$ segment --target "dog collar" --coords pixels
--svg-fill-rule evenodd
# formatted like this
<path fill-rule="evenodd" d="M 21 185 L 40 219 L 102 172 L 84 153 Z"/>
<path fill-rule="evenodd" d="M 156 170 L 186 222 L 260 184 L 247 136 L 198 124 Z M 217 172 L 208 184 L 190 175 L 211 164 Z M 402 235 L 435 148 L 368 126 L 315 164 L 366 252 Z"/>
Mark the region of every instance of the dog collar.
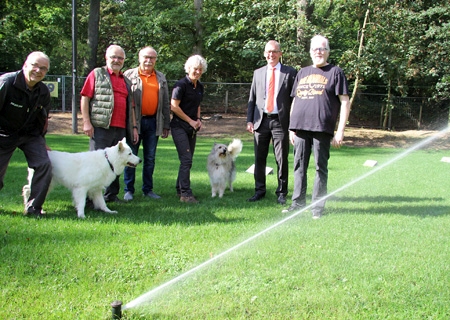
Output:
<path fill-rule="evenodd" d="M 110 167 L 114 174 L 116 174 L 114 168 L 112 164 L 109 160 L 106 150 L 105 150 L 104 154 L 107 161 Z"/>

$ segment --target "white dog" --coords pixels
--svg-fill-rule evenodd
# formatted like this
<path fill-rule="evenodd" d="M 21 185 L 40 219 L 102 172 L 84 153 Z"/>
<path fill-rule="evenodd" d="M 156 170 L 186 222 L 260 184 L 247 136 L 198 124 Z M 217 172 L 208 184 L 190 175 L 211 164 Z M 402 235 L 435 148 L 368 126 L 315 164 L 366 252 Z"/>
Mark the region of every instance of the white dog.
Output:
<path fill-rule="evenodd" d="M 57 151 L 47 151 L 52 164 L 52 179 L 49 192 L 54 185 L 60 184 L 71 190 L 75 207 L 79 218 L 86 218 L 84 213 L 87 197 L 93 201 L 94 208 L 109 213 L 117 213 L 117 211 L 113 211 L 108 208 L 103 197 L 103 189 L 111 184 L 117 177 L 123 173 L 125 166 L 136 167 L 142 160 L 133 154 L 130 148 L 126 143 L 125 138 L 116 145 L 112 147 L 94 151 L 74 153 L 61 152 Z M 24 203 L 27 204 L 30 193 L 30 185 L 34 170 L 29 168 L 28 181 L 28 185 L 23 186 L 23 191 Z"/>
<path fill-rule="evenodd" d="M 217 144 L 215 143 L 208 157 L 207 167 L 212 190 L 212 197 L 214 197 L 218 194 L 220 198 L 222 197 L 227 186 L 227 184 L 232 192 L 233 188 L 232 184 L 236 177 L 236 173 L 235 160 L 242 150 L 243 145 L 240 139 L 235 139 L 227 146 L 224 144 Z"/>

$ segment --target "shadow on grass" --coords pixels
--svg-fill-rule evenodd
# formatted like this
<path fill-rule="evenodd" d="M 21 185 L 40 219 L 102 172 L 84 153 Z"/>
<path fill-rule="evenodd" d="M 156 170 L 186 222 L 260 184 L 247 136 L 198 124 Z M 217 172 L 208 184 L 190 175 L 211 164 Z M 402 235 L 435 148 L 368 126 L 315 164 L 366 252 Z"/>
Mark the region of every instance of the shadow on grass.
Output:
<path fill-rule="evenodd" d="M 205 185 L 198 188 L 203 192 L 199 192 L 197 198 L 200 202 L 199 204 L 181 203 L 176 195 L 160 194 L 163 198 L 158 200 L 145 198 L 137 192 L 132 202 L 107 203 L 108 208 L 119 213 L 111 214 L 85 206 L 86 221 L 120 222 L 138 224 L 146 223 L 150 224 L 169 225 L 177 224 L 190 225 L 198 225 L 215 223 L 230 224 L 271 219 L 275 218 L 274 212 L 279 213 L 283 207 L 276 203 L 277 199 L 275 194 L 267 194 L 265 198 L 255 203 L 245 201 L 253 194 L 254 190 L 249 188 L 237 189 L 232 193 L 227 190 L 223 198 L 212 198 L 209 192 L 209 187 Z M 78 220 L 76 210 L 72 203 L 70 191 L 59 185 L 49 195 L 44 205 L 44 209 L 47 213 L 45 219 Z M 3 214 L 17 215 L 17 210 L 5 210 Z M 124 195 L 119 194 L 119 199 Z"/>
<path fill-rule="evenodd" d="M 333 196 L 329 200 L 341 203 L 349 203 L 348 207 L 340 205 L 338 208 L 333 209 L 333 213 L 353 213 L 377 215 L 386 214 L 396 214 L 412 216 L 440 216 L 450 214 L 450 205 L 440 205 L 437 203 L 446 201 L 446 199 L 441 197 L 419 197 L 397 196 L 363 196 L 359 197 Z M 360 206 L 355 206 L 355 203 L 360 203 Z"/>

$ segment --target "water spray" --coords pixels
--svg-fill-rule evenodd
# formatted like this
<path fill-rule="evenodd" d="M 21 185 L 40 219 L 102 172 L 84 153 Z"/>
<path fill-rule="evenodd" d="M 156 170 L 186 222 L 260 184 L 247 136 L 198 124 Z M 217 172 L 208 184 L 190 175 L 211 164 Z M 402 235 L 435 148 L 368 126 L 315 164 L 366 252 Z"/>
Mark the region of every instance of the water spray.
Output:
<path fill-rule="evenodd" d="M 226 255 L 231 252 L 236 250 L 266 233 L 292 219 L 305 211 L 315 206 L 319 201 L 323 201 L 331 197 L 345 189 L 370 176 L 414 151 L 420 148 L 441 136 L 450 130 L 450 126 L 434 135 L 425 139 L 419 143 L 411 147 L 398 155 L 389 161 L 377 167 L 356 179 L 351 181 L 345 185 L 328 194 L 320 199 L 286 217 L 280 221 L 265 229 L 236 245 L 217 255 L 208 260 L 163 284 L 151 290 L 125 305 L 123 310 L 130 309 L 146 302 L 150 302 L 151 298 L 164 289 L 176 283 Z M 121 301 L 116 301 L 112 304 L 113 308 L 113 319 L 121 319 Z"/>

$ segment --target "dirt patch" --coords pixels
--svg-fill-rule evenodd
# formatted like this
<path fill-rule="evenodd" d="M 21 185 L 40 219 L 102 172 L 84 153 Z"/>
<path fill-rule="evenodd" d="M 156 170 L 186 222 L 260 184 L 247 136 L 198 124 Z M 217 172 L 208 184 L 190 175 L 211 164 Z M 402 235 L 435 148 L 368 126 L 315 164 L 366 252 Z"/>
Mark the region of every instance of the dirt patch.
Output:
<path fill-rule="evenodd" d="M 48 126 L 48 133 L 59 134 L 72 134 L 73 132 L 72 127 L 73 129 L 73 117 L 71 113 L 65 113 L 60 112 L 56 113 L 51 113 Z M 81 114 L 78 114 L 76 119 L 77 125 L 77 133 L 83 133 L 83 129 L 82 120 Z"/>
<path fill-rule="evenodd" d="M 359 128 L 347 127 L 345 134 L 345 145 L 353 147 L 368 147 L 405 148 L 425 139 L 435 136 L 437 138 L 425 146 L 425 148 L 450 150 L 450 132 L 444 133 L 431 130 L 419 130 L 397 131 L 399 132 Z M 199 134 L 200 136 L 220 137 L 229 136 L 229 137 L 246 135 L 246 119 L 244 115 L 221 114 L 215 115 L 204 115 L 203 127 Z M 73 134 L 72 125 L 73 122 L 71 113 L 53 113 L 49 122 L 48 132 L 58 134 Z M 82 119 L 80 113 L 77 116 L 77 126 L 79 135 L 83 133 L 82 126 Z"/>

